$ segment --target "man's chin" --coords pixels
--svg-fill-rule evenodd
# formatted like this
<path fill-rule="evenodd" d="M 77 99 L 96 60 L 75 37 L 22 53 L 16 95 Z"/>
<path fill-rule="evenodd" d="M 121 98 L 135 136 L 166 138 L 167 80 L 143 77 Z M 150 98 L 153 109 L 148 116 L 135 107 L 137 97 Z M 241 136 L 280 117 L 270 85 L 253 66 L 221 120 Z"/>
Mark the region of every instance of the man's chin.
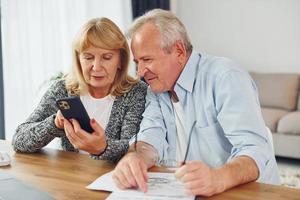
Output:
<path fill-rule="evenodd" d="M 156 85 L 151 85 L 150 83 L 150 88 L 152 92 L 156 93 L 160 93 L 168 91 L 163 89 L 163 88 L 155 86 Z"/>

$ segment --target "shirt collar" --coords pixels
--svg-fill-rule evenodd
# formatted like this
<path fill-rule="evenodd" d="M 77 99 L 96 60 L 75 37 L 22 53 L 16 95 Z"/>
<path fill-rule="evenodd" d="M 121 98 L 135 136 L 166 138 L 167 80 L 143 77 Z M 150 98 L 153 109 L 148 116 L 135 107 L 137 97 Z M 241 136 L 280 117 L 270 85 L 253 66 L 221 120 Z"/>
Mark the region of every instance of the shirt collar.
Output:
<path fill-rule="evenodd" d="M 196 71 L 198 67 L 198 63 L 199 63 L 201 55 L 192 51 L 192 52 L 186 64 L 177 81 L 174 88 L 175 92 L 178 90 L 178 87 L 182 88 L 190 92 L 194 91 L 193 90 L 194 83 L 196 76 Z"/>

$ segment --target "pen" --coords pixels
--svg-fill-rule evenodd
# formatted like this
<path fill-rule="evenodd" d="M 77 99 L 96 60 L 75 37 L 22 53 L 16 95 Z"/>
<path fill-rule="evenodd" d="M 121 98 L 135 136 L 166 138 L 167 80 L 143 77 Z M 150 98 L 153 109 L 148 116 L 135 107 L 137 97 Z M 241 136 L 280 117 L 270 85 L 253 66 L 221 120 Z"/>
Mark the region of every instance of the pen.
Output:
<path fill-rule="evenodd" d="M 192 126 L 191 131 L 190 130 L 189 135 L 187 147 L 185 154 L 184 159 L 182 163 L 183 166 L 186 162 L 187 157 L 189 150 L 191 141 L 191 137 L 192 135 L 193 129 L 196 123 L 196 122 L 195 120 Z"/>
<path fill-rule="evenodd" d="M 134 146 L 136 152 L 137 150 L 137 141 L 138 133 L 136 133 L 135 135 L 135 139 Z"/>

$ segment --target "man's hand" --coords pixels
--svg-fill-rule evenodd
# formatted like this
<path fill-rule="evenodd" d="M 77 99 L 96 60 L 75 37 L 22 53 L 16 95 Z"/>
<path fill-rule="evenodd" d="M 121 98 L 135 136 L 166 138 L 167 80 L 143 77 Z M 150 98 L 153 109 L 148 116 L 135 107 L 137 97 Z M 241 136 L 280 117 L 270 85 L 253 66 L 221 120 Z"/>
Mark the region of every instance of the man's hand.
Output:
<path fill-rule="evenodd" d="M 107 145 L 106 140 L 105 132 L 103 128 L 93 119 L 92 119 L 90 123 L 92 128 L 94 129 L 94 132 L 90 134 L 82 129 L 81 128 L 79 123 L 74 119 L 72 119 L 70 124 L 69 120 L 64 120 L 64 129 L 67 137 L 73 146 L 78 149 L 89 152 L 89 153 L 98 155 L 104 151 Z"/>
<path fill-rule="evenodd" d="M 123 157 L 123 158 L 117 165 L 113 172 L 113 179 L 119 188 L 123 189 L 136 187 L 134 188 L 139 188 L 144 192 L 148 191 L 147 190 L 147 183 L 148 179 L 147 170 L 147 165 L 145 161 L 142 157 L 141 154 L 139 154 L 135 152 L 131 152 L 127 154 Z"/>
<path fill-rule="evenodd" d="M 220 193 L 235 186 L 257 180 L 259 176 L 259 171 L 255 161 L 251 158 L 247 156 L 239 156 L 220 167 L 215 169 L 211 168 L 203 162 L 199 161 L 194 161 L 188 162 L 176 171 L 175 176 L 184 183 L 186 190 L 188 194 L 196 195 L 209 196 Z"/>
<path fill-rule="evenodd" d="M 218 193 L 223 192 L 225 189 L 222 183 L 222 179 L 218 175 L 218 171 L 215 169 L 210 168 L 209 166 L 204 163 L 200 161 L 191 161 L 182 166 L 177 170 L 175 174 L 176 178 L 184 183 L 185 188 L 188 195 L 192 195 L 211 196 Z"/>

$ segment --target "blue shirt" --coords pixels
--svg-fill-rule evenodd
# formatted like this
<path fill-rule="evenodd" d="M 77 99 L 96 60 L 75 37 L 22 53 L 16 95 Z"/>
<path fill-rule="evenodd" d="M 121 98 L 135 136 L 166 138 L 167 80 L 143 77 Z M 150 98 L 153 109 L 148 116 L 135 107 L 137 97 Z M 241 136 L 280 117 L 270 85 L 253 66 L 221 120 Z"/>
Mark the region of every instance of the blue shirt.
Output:
<path fill-rule="evenodd" d="M 179 99 L 186 117 L 185 124 L 187 134 L 192 134 L 191 142 L 187 160 L 200 160 L 212 167 L 218 167 L 239 156 L 249 156 L 255 161 L 259 169 L 259 182 L 275 184 L 279 184 L 279 179 L 277 166 L 274 154 L 269 140 L 267 134 L 267 130 L 261 112 L 256 88 L 255 84 L 247 72 L 241 69 L 229 59 L 192 52 L 188 61 L 176 83 L 174 89 Z M 146 100 L 146 107 L 138 136 L 138 141 L 142 141 L 152 145 L 157 149 L 160 159 L 176 159 L 176 126 L 174 113 L 169 93 L 168 92 L 155 94 L 148 88 Z"/>

